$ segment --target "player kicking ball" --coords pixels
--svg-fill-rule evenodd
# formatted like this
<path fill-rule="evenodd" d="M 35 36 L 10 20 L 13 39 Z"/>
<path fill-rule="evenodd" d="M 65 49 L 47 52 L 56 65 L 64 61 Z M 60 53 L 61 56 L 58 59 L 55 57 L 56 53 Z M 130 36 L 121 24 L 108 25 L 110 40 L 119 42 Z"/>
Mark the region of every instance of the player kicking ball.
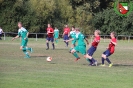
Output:
<path fill-rule="evenodd" d="M 114 53 L 116 44 L 117 44 L 117 39 L 114 37 L 116 36 L 115 32 L 111 32 L 110 36 L 111 38 L 111 40 L 107 49 L 105 52 L 103 52 L 101 60 L 102 60 L 102 65 L 100 66 L 105 66 L 104 61 L 105 60 L 109 63 L 109 67 L 112 67 L 113 63 L 112 64 L 108 57 Z"/>
<path fill-rule="evenodd" d="M 32 48 L 27 47 L 28 39 L 29 32 L 23 27 L 22 28 L 22 23 L 20 22 L 18 22 L 18 28 L 19 26 L 18 35 L 16 37 L 12 38 L 12 41 L 17 38 L 21 37 L 21 43 L 20 50 L 22 50 L 25 55 L 25 58 L 30 58 L 30 57 L 27 51 L 28 49 L 32 54 Z"/>
<path fill-rule="evenodd" d="M 90 48 L 88 50 L 86 56 L 86 58 L 90 58 L 86 60 L 89 61 L 92 63 L 90 64 L 91 66 L 96 65 L 97 67 L 97 62 L 92 56 L 96 50 L 98 45 L 100 41 L 100 30 L 95 30 L 94 35 L 95 37 Z"/>
<path fill-rule="evenodd" d="M 71 51 L 72 54 L 76 57 L 75 61 L 79 60 L 80 58 L 77 54 L 76 52 L 78 52 L 82 54 L 82 56 L 83 54 L 86 59 L 86 45 L 84 41 L 85 39 L 88 45 L 90 43 L 88 41 L 82 33 L 81 33 L 79 28 L 75 28 L 76 32 L 76 37 L 75 37 L 78 43 L 78 45 L 74 47 Z M 68 41 L 69 41 L 69 40 L 68 39 Z"/>

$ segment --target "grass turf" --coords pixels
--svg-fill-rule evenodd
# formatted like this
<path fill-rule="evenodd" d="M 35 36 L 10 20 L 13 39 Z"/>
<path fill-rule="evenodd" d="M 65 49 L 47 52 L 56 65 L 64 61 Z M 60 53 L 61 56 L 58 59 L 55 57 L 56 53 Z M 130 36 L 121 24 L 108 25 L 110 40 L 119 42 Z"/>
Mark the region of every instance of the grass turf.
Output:
<path fill-rule="evenodd" d="M 128 42 L 126 41 L 118 41 L 118 45 L 116 47 L 116 51 L 111 57 L 110 55 L 110 60 L 114 63 L 113 67 L 109 68 L 107 62 L 105 67 L 99 67 L 101 66 L 94 67 L 88 66 L 88 62 L 84 59 L 82 55 L 79 54 L 81 58 L 79 61 L 75 62 L 74 61 L 75 58 L 69 53 L 68 54 L 69 48 L 67 48 L 62 40 L 59 40 L 59 42 L 56 46 L 56 50 L 52 50 L 52 48 L 50 45 L 51 49 L 49 50 L 44 50 L 46 49 L 45 40 L 43 39 L 39 39 L 36 43 L 35 39 L 29 39 L 29 41 L 28 45 L 34 49 L 34 51 L 31 55 L 31 59 L 24 59 L 24 55 L 22 51 L 19 50 L 19 46 L 20 40 L 18 39 L 14 41 L 10 41 L 10 37 L 5 41 L 0 41 L 0 88 L 118 88 L 116 87 L 123 88 L 132 88 L 133 86 L 133 61 L 132 57 L 133 57 L 132 51 L 133 53 L 132 41 Z M 101 63 L 101 55 L 108 45 L 108 40 L 105 42 L 101 42 L 98 47 L 98 48 L 93 57 L 98 60 L 99 64 Z M 49 56 L 53 58 L 52 62 L 47 62 L 45 58 Z"/>

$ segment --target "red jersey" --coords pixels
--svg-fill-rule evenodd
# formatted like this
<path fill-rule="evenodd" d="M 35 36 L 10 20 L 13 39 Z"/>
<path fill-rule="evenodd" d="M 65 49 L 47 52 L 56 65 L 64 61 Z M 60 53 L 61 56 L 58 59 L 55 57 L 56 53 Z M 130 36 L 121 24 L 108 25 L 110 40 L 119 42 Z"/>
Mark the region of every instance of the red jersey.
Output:
<path fill-rule="evenodd" d="M 53 37 L 54 32 L 53 28 L 52 27 L 48 27 L 47 29 L 47 33 L 48 37 Z M 49 32 L 53 32 L 53 33 L 49 33 Z"/>
<path fill-rule="evenodd" d="M 70 28 L 69 27 L 65 27 L 64 30 L 64 34 L 69 34 L 70 32 Z"/>
<path fill-rule="evenodd" d="M 92 43 L 92 46 L 97 47 L 100 41 L 100 36 L 95 36 L 95 37 Z"/>
<path fill-rule="evenodd" d="M 116 43 L 117 42 L 116 38 L 112 38 L 114 39 L 111 39 L 108 49 L 109 50 L 111 54 L 113 54 L 115 50 L 115 46 L 112 42 Z"/>

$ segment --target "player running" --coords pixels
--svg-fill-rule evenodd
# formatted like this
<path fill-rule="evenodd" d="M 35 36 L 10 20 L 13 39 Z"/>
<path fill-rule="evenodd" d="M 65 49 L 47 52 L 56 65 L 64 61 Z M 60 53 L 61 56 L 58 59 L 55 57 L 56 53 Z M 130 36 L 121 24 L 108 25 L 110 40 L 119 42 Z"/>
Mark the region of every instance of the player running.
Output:
<path fill-rule="evenodd" d="M 54 32 L 54 38 L 56 43 L 58 43 L 59 31 L 57 28 L 58 27 L 55 27 Z"/>
<path fill-rule="evenodd" d="M 45 50 L 49 50 L 49 41 L 51 41 L 53 47 L 53 51 L 55 49 L 54 40 L 54 31 L 50 24 L 48 24 L 47 33 L 47 42 L 46 40 L 47 49 Z"/>
<path fill-rule="evenodd" d="M 63 31 L 63 36 L 64 42 L 65 42 L 67 47 L 68 47 L 68 45 L 69 43 L 65 41 L 68 40 L 69 40 L 69 37 L 70 29 L 67 24 L 66 26 L 65 24 L 64 33 Z"/>
<path fill-rule="evenodd" d="M 29 32 L 23 27 L 22 28 L 22 23 L 20 22 L 18 22 L 18 28 L 19 26 L 18 35 L 16 37 L 12 38 L 12 41 L 17 38 L 21 37 L 21 43 L 20 50 L 22 50 L 26 56 L 24 57 L 26 58 L 30 58 L 30 57 L 27 51 L 28 49 L 32 54 L 32 48 L 29 48 L 27 47 L 28 39 Z"/>
<path fill-rule="evenodd" d="M 92 56 L 96 50 L 98 45 L 100 41 L 100 30 L 95 30 L 94 35 L 95 37 L 92 43 L 90 48 L 88 50 L 86 56 L 86 58 L 89 58 L 89 61 L 92 63 L 89 65 L 96 65 L 97 67 L 97 62 Z"/>
<path fill-rule="evenodd" d="M 86 57 L 86 45 L 84 41 L 85 39 L 88 45 L 90 43 L 88 41 L 82 33 L 81 33 L 79 28 L 75 28 L 76 32 L 76 37 L 75 37 L 78 43 L 78 45 L 74 47 L 71 51 L 72 54 L 76 57 L 75 61 L 79 60 L 80 58 L 77 54 L 76 52 L 79 52 L 84 55 L 85 59 Z M 69 41 L 69 40 L 68 39 L 68 41 Z"/>
<path fill-rule="evenodd" d="M 117 39 L 114 37 L 116 36 L 115 32 L 111 32 L 110 36 L 111 38 L 111 40 L 107 49 L 105 52 L 103 52 L 101 60 L 102 60 L 102 65 L 100 66 L 105 66 L 104 61 L 105 60 L 109 63 L 109 67 L 112 67 L 113 63 L 112 64 L 108 57 L 114 53 L 116 44 L 117 44 Z"/>

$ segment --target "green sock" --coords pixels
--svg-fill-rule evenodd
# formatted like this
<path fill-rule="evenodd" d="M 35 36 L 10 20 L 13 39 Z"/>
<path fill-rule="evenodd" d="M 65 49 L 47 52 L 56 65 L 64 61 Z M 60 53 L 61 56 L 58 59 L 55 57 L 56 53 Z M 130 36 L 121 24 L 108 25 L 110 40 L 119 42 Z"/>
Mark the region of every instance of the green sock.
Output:
<path fill-rule="evenodd" d="M 76 58 L 80 58 L 79 57 L 75 51 L 73 54 Z"/>
<path fill-rule="evenodd" d="M 58 43 L 58 40 L 56 40 L 56 43 Z"/>
<path fill-rule="evenodd" d="M 72 49 L 74 48 L 70 48 L 70 52 Z"/>
<path fill-rule="evenodd" d="M 23 50 L 23 52 L 26 56 L 27 55 L 29 54 L 25 51 L 27 50 Z"/>
<path fill-rule="evenodd" d="M 89 58 L 86 58 L 87 61 L 90 62 Z"/>
<path fill-rule="evenodd" d="M 27 50 L 25 46 L 22 50 L 25 51 Z"/>
<path fill-rule="evenodd" d="M 91 60 L 88 58 L 85 59 L 90 63 L 91 63 Z"/>
<path fill-rule="evenodd" d="M 27 47 L 27 48 L 25 49 L 30 50 L 32 49 Z"/>

